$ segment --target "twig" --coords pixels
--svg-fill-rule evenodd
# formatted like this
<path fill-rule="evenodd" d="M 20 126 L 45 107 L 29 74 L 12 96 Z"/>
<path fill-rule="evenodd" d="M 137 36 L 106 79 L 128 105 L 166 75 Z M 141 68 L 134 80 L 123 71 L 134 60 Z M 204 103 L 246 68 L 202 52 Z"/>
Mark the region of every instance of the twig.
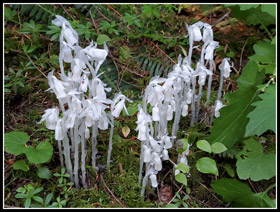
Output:
<path fill-rule="evenodd" d="M 75 20 L 71 14 L 66 10 L 62 4 L 60 4 L 60 5 L 64 11 L 68 16 L 71 16 L 69 17 L 73 20 Z"/>
<path fill-rule="evenodd" d="M 103 183 L 103 184 L 105 187 L 116 201 L 124 208 L 126 208 L 126 206 L 118 199 L 116 197 L 113 193 L 108 187 L 105 182 L 103 178 L 103 174 L 101 174 L 100 177 Z"/>
<path fill-rule="evenodd" d="M 183 183 L 177 192 L 176 192 L 174 196 L 168 203 L 169 205 L 175 198 L 177 193 L 179 193 L 182 189 L 184 185 Z"/>
<path fill-rule="evenodd" d="M 242 63 L 243 53 L 248 40 L 248 38 L 247 38 L 242 48 L 240 59 L 238 74 L 238 76 L 240 72 L 242 67 Z"/>
<path fill-rule="evenodd" d="M 107 7 L 111 9 L 118 15 L 122 18 L 122 15 L 119 13 L 112 7 L 108 4 L 107 3 Z"/>
<path fill-rule="evenodd" d="M 110 22 L 111 22 L 113 21 L 109 19 L 102 14 L 97 7 L 93 4 L 93 5 L 99 14 L 100 15 L 105 19 Z"/>
<path fill-rule="evenodd" d="M 218 199 L 214 193 L 213 195 L 213 192 L 206 186 L 200 182 L 196 179 L 192 177 L 192 179 L 196 181 L 197 182 L 207 190 L 213 197 L 221 203 L 223 203 L 219 198 Z"/>
<path fill-rule="evenodd" d="M 99 30 L 96 23 L 93 18 L 92 15 L 91 11 L 89 9 L 89 13 L 93 24 L 96 29 L 97 33 L 100 34 Z"/>
<path fill-rule="evenodd" d="M 176 62 L 166 54 L 163 50 L 158 47 L 159 46 L 153 43 L 155 42 L 151 41 L 152 45 L 153 45 L 163 53 L 169 60 L 175 64 L 176 64 Z"/>
<path fill-rule="evenodd" d="M 25 51 L 25 53 L 26 55 L 36 69 L 46 78 L 49 78 L 43 73 L 45 72 L 43 72 L 35 65 L 33 61 Z"/>
<path fill-rule="evenodd" d="M 213 27 L 217 24 L 223 20 L 228 17 L 231 12 L 231 9 L 229 9 L 226 13 L 215 22 L 211 25 Z"/>

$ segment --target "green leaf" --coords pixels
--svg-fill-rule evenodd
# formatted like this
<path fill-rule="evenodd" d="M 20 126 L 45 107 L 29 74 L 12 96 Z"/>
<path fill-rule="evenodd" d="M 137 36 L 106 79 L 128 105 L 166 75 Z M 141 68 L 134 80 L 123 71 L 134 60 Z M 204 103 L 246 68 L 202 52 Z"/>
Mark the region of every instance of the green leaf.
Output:
<path fill-rule="evenodd" d="M 174 204 L 168 204 L 164 207 L 167 208 L 178 208 L 178 206 Z"/>
<path fill-rule="evenodd" d="M 103 44 L 103 43 L 111 40 L 108 36 L 104 34 L 100 34 L 99 36 L 98 34 L 97 41 L 98 46 L 99 45 Z"/>
<path fill-rule="evenodd" d="M 188 146 L 188 139 L 186 138 L 182 139 L 181 139 L 176 142 L 177 150 L 177 152 L 181 154 L 182 152 L 183 154 L 184 150 L 185 152 Z"/>
<path fill-rule="evenodd" d="M 22 154 L 24 151 L 26 142 L 31 138 L 25 133 L 23 132 L 11 132 L 9 133 L 5 133 L 4 136 L 4 141 L 5 151 L 13 154 L 16 156 Z"/>
<path fill-rule="evenodd" d="M 32 200 L 33 199 L 38 202 L 41 203 L 43 203 L 43 199 L 41 197 L 37 196 L 32 196 Z"/>
<path fill-rule="evenodd" d="M 34 194 L 36 194 L 42 191 L 43 189 L 43 187 L 40 187 L 36 189 L 33 193 Z"/>
<path fill-rule="evenodd" d="M 211 149 L 213 153 L 218 154 L 223 152 L 227 150 L 227 149 L 222 143 L 218 142 L 215 143 L 211 145 Z"/>
<path fill-rule="evenodd" d="M 45 179 L 51 179 L 52 176 L 50 171 L 49 168 L 45 167 L 41 167 L 37 170 L 37 174 L 40 178 Z"/>
<path fill-rule="evenodd" d="M 228 179 L 224 178 L 219 180 L 213 181 L 211 182 L 211 186 L 215 191 L 215 192 L 223 197 L 224 201 L 232 203 L 234 207 L 275 207 L 275 201 L 270 199 L 267 194 L 266 191 L 261 193 L 253 193 L 248 185 L 241 182 L 235 179 Z"/>
<path fill-rule="evenodd" d="M 264 12 L 266 12 L 272 16 L 276 17 L 276 4 L 262 4 L 261 6 L 261 10 Z"/>
<path fill-rule="evenodd" d="M 256 107 L 253 111 L 249 113 L 247 117 L 250 118 L 249 122 L 246 128 L 245 136 L 257 135 L 259 136 L 268 130 L 273 130 L 276 134 L 276 87 L 275 85 L 271 85 L 266 89 L 264 94 L 260 94 L 259 96 L 261 100 L 254 103 L 252 105 Z"/>
<path fill-rule="evenodd" d="M 233 169 L 231 165 L 227 163 L 228 164 L 223 165 L 223 167 L 229 175 L 229 176 L 233 178 L 235 175 L 235 171 L 234 167 Z"/>
<path fill-rule="evenodd" d="M 26 164 L 25 160 L 18 160 L 20 161 L 16 161 L 12 166 L 14 169 L 19 170 L 19 169 L 24 171 L 28 171 L 29 169 L 28 165 Z"/>
<path fill-rule="evenodd" d="M 17 194 L 14 196 L 17 198 L 26 198 L 27 196 L 27 194 L 21 193 Z"/>
<path fill-rule="evenodd" d="M 129 134 L 130 132 L 130 129 L 127 125 L 122 128 L 122 132 L 125 139 Z"/>
<path fill-rule="evenodd" d="M 201 158 L 197 161 L 196 166 L 198 170 L 199 171 L 203 173 L 208 173 L 213 174 L 217 176 L 218 176 L 218 171 L 215 160 L 212 159 L 208 157 L 204 157 L 202 158 Z"/>
<path fill-rule="evenodd" d="M 185 164 L 183 163 L 179 163 L 176 167 L 175 169 L 177 169 L 184 173 L 187 173 L 189 171 L 189 167 Z"/>
<path fill-rule="evenodd" d="M 26 199 L 24 204 L 25 208 L 29 208 L 31 203 L 31 198 L 28 198 Z"/>
<path fill-rule="evenodd" d="M 209 141 L 203 140 L 199 140 L 196 144 L 197 147 L 202 150 L 206 152 L 207 152 L 211 153 L 212 151 L 211 152 L 211 147 L 209 143 L 207 142 Z"/>
<path fill-rule="evenodd" d="M 48 205 L 51 200 L 53 196 L 52 192 L 51 194 L 50 192 L 46 197 L 45 201 L 45 205 Z"/>
<path fill-rule="evenodd" d="M 187 186 L 187 179 L 185 175 L 186 174 L 180 173 L 176 175 L 175 176 L 175 180 L 178 182 L 183 184 Z"/>
<path fill-rule="evenodd" d="M 51 157 L 53 153 L 53 148 L 51 144 L 49 142 L 45 141 L 46 142 L 42 142 L 37 146 L 36 150 L 33 146 L 28 146 L 24 151 L 29 161 L 32 163 L 38 164 L 39 163 L 44 163 L 48 161 Z"/>
<path fill-rule="evenodd" d="M 248 58 L 255 61 L 259 66 L 259 70 L 265 69 L 267 74 L 271 73 L 272 75 L 275 71 L 276 63 L 276 46 L 274 43 L 273 45 L 271 41 L 260 41 L 254 45 L 253 48 L 255 52 L 255 54 Z"/>
<path fill-rule="evenodd" d="M 264 72 L 258 72 L 258 67 L 255 62 L 250 60 L 244 68 L 240 77 L 237 81 L 238 85 L 238 90 L 232 93 L 226 94 L 225 97 L 229 104 L 228 106 L 223 107 L 220 111 L 220 117 L 216 118 L 213 122 L 213 126 L 210 131 L 211 134 L 208 140 L 210 144 L 218 142 L 222 143 L 229 149 L 239 140 L 243 138 L 245 133 L 247 124 L 250 120 L 246 116 L 255 108 L 251 104 L 259 99 L 258 95 L 258 90 L 257 85 L 261 85 L 264 76 Z"/>
<path fill-rule="evenodd" d="M 257 141 L 252 138 L 249 139 L 245 141 L 244 140 L 245 145 L 243 149 L 244 150 L 239 153 L 238 159 L 236 165 L 237 169 L 236 170 L 239 177 L 239 178 L 244 180 L 249 178 L 253 181 L 259 181 L 264 179 L 267 180 L 275 176 L 276 174 L 276 155 L 274 154 L 263 154 L 263 152 L 262 145 Z M 245 155 L 245 158 L 241 157 L 241 155 Z"/>

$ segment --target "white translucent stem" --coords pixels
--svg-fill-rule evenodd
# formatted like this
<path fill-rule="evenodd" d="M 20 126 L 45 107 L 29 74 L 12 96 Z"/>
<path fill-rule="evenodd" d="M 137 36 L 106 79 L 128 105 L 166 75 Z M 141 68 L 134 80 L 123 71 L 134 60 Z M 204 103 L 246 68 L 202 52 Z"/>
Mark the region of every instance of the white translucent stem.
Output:
<path fill-rule="evenodd" d="M 97 147 L 96 149 L 97 142 L 98 128 L 97 123 L 93 123 L 95 124 L 92 127 L 92 141 L 91 139 L 92 145 L 92 165 L 95 170 L 96 168 L 96 156 L 98 152 Z"/>
<path fill-rule="evenodd" d="M 73 173 L 71 160 L 70 155 L 70 150 L 69 141 L 66 130 L 62 133 L 64 133 L 63 140 L 63 145 L 64 149 L 63 151 L 65 158 L 66 169 L 68 174 L 70 175 L 70 180 L 73 181 Z"/>
<path fill-rule="evenodd" d="M 196 80 L 196 77 L 191 77 L 192 89 L 192 96 L 191 111 L 191 121 L 190 126 L 193 126 L 194 125 L 195 117 L 195 113 L 196 115 L 195 110 L 196 110 L 195 105 L 196 100 L 195 97 Z"/>
<path fill-rule="evenodd" d="M 81 163 L 82 179 L 82 183 L 84 188 L 87 188 L 86 177 L 86 167 L 85 169 L 86 165 L 85 160 L 87 154 L 86 149 L 85 132 L 85 128 L 84 121 L 81 125 L 81 131 L 80 129 L 81 139 L 81 152 L 82 150 L 81 157 Z"/>
<path fill-rule="evenodd" d="M 80 188 L 79 183 L 78 171 L 79 165 L 79 148 L 80 138 L 78 130 L 78 125 L 77 121 L 78 123 L 77 119 L 74 126 L 74 143 L 75 147 L 74 158 L 74 178 L 75 186 L 76 188 Z"/>
<path fill-rule="evenodd" d="M 113 138 L 114 124 L 114 118 L 112 114 L 113 113 L 110 113 L 111 127 L 110 131 L 109 144 L 107 159 L 107 167 L 109 167 L 111 155 L 112 147 Z"/>
<path fill-rule="evenodd" d="M 212 79 L 212 75 L 209 75 L 208 79 L 208 83 L 207 98 L 206 103 L 208 106 L 210 99 L 211 91 Z M 213 74 L 213 60 L 209 60 L 209 69 Z"/>
<path fill-rule="evenodd" d="M 61 140 L 56 141 L 58 142 L 58 146 L 60 159 L 60 163 L 62 167 L 64 167 L 64 163 L 62 149 L 61 144 Z"/>
<path fill-rule="evenodd" d="M 198 122 L 198 118 L 200 110 L 200 104 L 202 93 L 202 91 L 203 85 L 199 85 L 199 90 L 197 103 L 196 116 L 195 122 L 197 123 Z"/>

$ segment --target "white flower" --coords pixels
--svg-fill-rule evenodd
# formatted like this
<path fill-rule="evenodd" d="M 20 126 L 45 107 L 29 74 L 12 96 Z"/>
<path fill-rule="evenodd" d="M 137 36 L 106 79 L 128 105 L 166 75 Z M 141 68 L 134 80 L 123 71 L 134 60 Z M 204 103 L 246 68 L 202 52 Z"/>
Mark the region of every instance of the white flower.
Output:
<path fill-rule="evenodd" d="M 162 156 L 163 160 L 168 160 L 169 159 L 168 150 L 166 149 L 165 148 L 162 152 Z"/>
<path fill-rule="evenodd" d="M 148 139 L 147 138 L 146 134 L 147 130 L 145 124 L 145 122 L 142 122 L 144 123 L 138 125 L 136 129 L 137 132 L 138 130 L 138 137 L 137 137 L 140 141 L 144 141 Z"/>
<path fill-rule="evenodd" d="M 93 42 L 91 42 L 90 45 L 83 50 L 85 53 L 93 59 L 95 60 L 104 61 L 106 58 L 108 54 L 108 49 L 106 45 L 106 43 L 104 43 L 104 49 L 99 49 L 95 47 L 97 46 L 93 46 Z"/>
<path fill-rule="evenodd" d="M 152 120 L 155 121 L 160 121 L 160 117 L 159 110 L 157 106 L 157 104 L 153 107 L 152 112 Z"/>
<path fill-rule="evenodd" d="M 58 99 L 65 98 L 67 95 L 65 91 L 66 91 L 66 89 L 63 84 L 62 81 L 58 80 L 55 76 L 48 75 L 48 80 L 50 87 L 47 91 L 52 89 Z"/>
<path fill-rule="evenodd" d="M 150 178 L 152 186 L 152 187 L 156 188 L 158 185 L 157 181 L 156 176 L 155 174 L 151 174 L 149 178 Z"/>
<path fill-rule="evenodd" d="M 223 69 L 223 76 L 226 78 L 230 76 L 231 68 L 232 66 L 233 68 L 233 63 L 231 66 L 228 61 L 231 59 L 229 58 L 224 58 L 222 62 L 219 67 L 220 71 L 221 70 Z"/>
<path fill-rule="evenodd" d="M 219 117 L 220 115 L 220 114 L 219 110 L 223 107 L 224 107 L 223 103 L 219 100 L 216 101 L 215 112 L 215 117 Z"/>
<path fill-rule="evenodd" d="M 162 140 L 164 143 L 164 148 L 167 149 L 171 148 L 172 147 L 172 143 L 170 137 L 166 135 L 165 134 L 162 138 Z"/>
<path fill-rule="evenodd" d="M 80 90 L 84 92 L 87 92 L 88 87 L 89 83 L 88 76 L 87 78 L 86 74 L 83 74 L 81 82 L 79 89 Z"/>
<path fill-rule="evenodd" d="M 150 162 L 151 158 L 151 149 L 145 145 L 144 145 L 143 149 L 144 149 L 143 157 L 144 159 L 145 164 L 146 163 Z"/>
<path fill-rule="evenodd" d="M 168 105 L 167 107 L 166 118 L 168 121 L 172 120 L 173 118 L 173 109 L 171 105 Z"/>
<path fill-rule="evenodd" d="M 163 89 L 162 86 L 158 85 L 157 85 L 153 87 L 150 92 L 148 96 L 147 102 L 151 104 L 153 106 L 158 103 L 164 99 Z"/>
<path fill-rule="evenodd" d="M 153 137 L 149 136 L 149 140 L 153 151 L 156 152 L 161 152 L 162 148 L 161 147 L 158 143 Z"/>
<path fill-rule="evenodd" d="M 72 76 L 72 80 L 76 82 L 80 82 L 81 78 L 81 74 L 83 69 L 86 68 L 85 63 L 83 60 L 75 58 L 74 61 L 72 69 L 73 71 L 72 70 L 73 75 Z"/>
<path fill-rule="evenodd" d="M 59 116 L 59 111 L 57 107 L 49 109 L 46 109 L 44 114 L 39 122 L 40 124 L 41 122 L 46 120 L 46 127 L 51 130 L 55 130 Z"/>
<path fill-rule="evenodd" d="M 154 152 L 152 154 L 152 162 L 154 165 L 155 166 L 155 170 L 160 171 L 161 171 L 162 167 L 162 162 L 160 158 L 158 153 Z"/>
<path fill-rule="evenodd" d="M 57 122 L 55 129 L 55 139 L 58 140 L 63 140 L 64 135 L 63 137 L 62 123 L 62 119 L 59 119 Z"/>
<path fill-rule="evenodd" d="M 203 37 L 202 39 L 205 44 L 207 41 L 212 41 L 213 39 L 213 31 L 211 25 L 210 25 L 206 23 L 204 23 L 203 33 Z"/>
<path fill-rule="evenodd" d="M 182 108 L 182 116 L 184 117 L 188 115 L 188 104 L 184 104 Z"/>
<path fill-rule="evenodd" d="M 98 123 L 98 128 L 102 130 L 104 130 L 108 129 L 108 123 L 109 123 L 106 113 L 103 111 L 101 114 L 101 116 Z"/>
<path fill-rule="evenodd" d="M 125 108 L 125 99 L 121 99 L 123 100 L 119 101 L 119 103 L 117 103 L 117 105 L 113 108 L 112 115 L 117 118 L 117 116 L 118 118 L 123 108 Z"/>
<path fill-rule="evenodd" d="M 90 135 L 90 132 L 88 128 L 86 128 L 85 131 L 85 139 L 89 139 Z"/>
<path fill-rule="evenodd" d="M 187 94 L 187 104 L 191 104 L 193 95 L 192 93 L 192 89 L 189 89 L 188 93 Z"/>
<path fill-rule="evenodd" d="M 66 111 L 65 114 L 65 120 L 66 118 L 65 122 L 65 126 L 68 130 L 68 128 L 73 128 L 75 123 L 76 113 L 70 109 Z"/>
<path fill-rule="evenodd" d="M 219 47 L 219 42 L 214 41 L 210 41 L 209 45 L 206 47 L 205 52 L 206 52 L 205 55 L 205 59 L 207 60 L 211 60 L 213 59 L 214 49 Z"/>
<path fill-rule="evenodd" d="M 78 43 L 78 39 L 74 32 L 72 31 L 74 30 L 65 26 L 65 23 L 62 23 L 62 29 L 61 34 L 66 40 L 68 44 L 72 46 L 77 43 Z"/>
<path fill-rule="evenodd" d="M 204 85 L 206 80 L 206 77 L 207 75 L 205 71 L 201 71 L 199 74 L 199 78 L 198 83 L 200 85 Z"/>

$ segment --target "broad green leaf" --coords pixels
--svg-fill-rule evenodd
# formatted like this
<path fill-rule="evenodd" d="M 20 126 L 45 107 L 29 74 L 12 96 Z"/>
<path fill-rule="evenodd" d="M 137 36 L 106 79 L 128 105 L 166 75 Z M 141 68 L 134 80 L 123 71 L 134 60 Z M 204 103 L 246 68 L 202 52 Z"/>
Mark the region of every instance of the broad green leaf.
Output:
<path fill-rule="evenodd" d="M 228 164 L 223 165 L 223 167 L 229 175 L 229 176 L 233 178 L 235 175 L 235 171 L 234 167 L 233 169 L 231 165 L 227 163 Z"/>
<path fill-rule="evenodd" d="M 252 105 L 256 107 L 253 111 L 249 113 L 247 117 L 250 118 L 249 122 L 246 128 L 245 136 L 257 135 L 259 136 L 268 130 L 273 130 L 276 134 L 276 87 L 275 85 L 271 85 L 266 89 L 264 94 L 260 94 L 259 96 L 261 100 L 254 103 Z"/>
<path fill-rule="evenodd" d="M 16 156 L 22 154 L 24 151 L 26 142 L 31 138 L 25 133 L 23 132 L 10 132 L 4 134 L 4 141 L 5 151 L 13 154 Z"/>
<path fill-rule="evenodd" d="M 25 148 L 24 152 L 26 155 L 29 161 L 32 163 L 38 164 L 39 163 L 46 163 L 51 157 L 53 153 L 53 148 L 51 144 L 49 142 L 45 141 L 46 142 L 42 142 L 37 146 L 36 150 L 33 146 L 27 146 L 29 147 Z"/>
<path fill-rule="evenodd" d="M 187 173 L 189 171 L 189 167 L 185 164 L 183 163 L 179 163 L 176 167 L 175 169 L 177 169 L 184 173 Z"/>
<path fill-rule="evenodd" d="M 256 155 L 243 159 L 239 159 L 236 164 L 237 168 L 237 173 L 239 177 L 239 178 L 244 180 L 249 178 L 253 181 L 259 181 L 264 179 L 267 180 L 275 176 L 276 174 L 276 155 L 274 154 L 266 154 L 264 155 Z"/>
<path fill-rule="evenodd" d="M 211 145 L 211 149 L 213 153 L 218 154 L 223 152 L 227 150 L 227 149 L 222 143 L 218 142 L 215 143 Z"/>
<path fill-rule="evenodd" d="M 225 95 L 226 100 L 229 102 L 229 105 L 224 107 L 220 110 L 220 117 L 216 118 L 213 122 L 213 126 L 210 131 L 212 133 L 207 141 L 211 144 L 218 142 L 222 143 L 229 149 L 239 140 L 243 138 L 246 130 L 247 123 L 249 122 L 249 118 L 246 116 L 255 108 L 251 104 L 259 99 L 258 95 L 258 90 L 257 85 L 261 85 L 264 76 L 264 72 L 259 72 L 257 64 L 253 61 L 250 60 L 244 68 L 240 77 L 237 81 L 239 90 Z"/>
<path fill-rule="evenodd" d="M 268 74 L 271 73 L 271 74 L 275 73 L 276 61 L 276 45 L 271 42 L 272 41 L 267 42 L 263 41 L 260 41 L 254 45 L 253 48 L 255 52 L 255 54 L 249 57 L 250 59 L 255 61 L 259 66 L 259 70 L 261 70 L 264 68 L 266 73 Z"/>
<path fill-rule="evenodd" d="M 125 139 L 129 134 L 130 132 L 130 129 L 127 125 L 122 128 L 122 132 Z"/>
<path fill-rule="evenodd" d="M 261 10 L 264 12 L 266 12 L 272 16 L 274 16 L 275 18 L 276 14 L 276 4 L 262 4 L 261 6 Z"/>
<path fill-rule="evenodd" d="M 275 176 L 276 174 L 276 155 L 274 154 L 263 154 L 263 149 L 261 144 L 257 141 L 252 138 L 249 139 L 245 141 L 244 140 L 245 145 L 243 149 L 238 155 L 238 159 L 236 165 L 237 169 L 236 170 L 239 177 L 239 178 L 244 180 L 249 178 L 253 181 L 258 181 L 263 179 L 267 180 Z M 243 157 L 240 156 L 243 155 Z"/>
<path fill-rule="evenodd" d="M 175 180 L 178 182 L 183 184 L 187 186 L 187 179 L 185 175 L 186 174 L 180 173 L 176 175 L 175 176 Z"/>
<path fill-rule="evenodd" d="M 24 171 L 28 171 L 29 169 L 28 165 L 26 164 L 25 160 L 18 160 L 20 161 L 16 161 L 12 166 L 14 169 L 19 170 L 19 169 Z"/>
<path fill-rule="evenodd" d="M 196 144 L 197 147 L 202 150 L 206 152 L 207 152 L 211 153 L 212 151 L 211 152 L 211 147 L 209 143 L 207 142 L 209 141 L 203 140 L 199 140 Z"/>
<path fill-rule="evenodd" d="M 211 186 L 215 191 L 218 194 L 222 196 L 225 202 L 230 202 L 232 203 L 234 207 L 275 207 L 275 201 L 270 199 L 267 194 L 266 191 L 261 193 L 254 193 L 247 184 L 242 183 L 239 181 L 235 179 L 228 179 L 224 178 L 219 180 L 213 181 L 211 182 Z"/>
<path fill-rule="evenodd" d="M 99 45 L 103 44 L 103 43 L 111 40 L 108 36 L 104 34 L 100 34 L 97 38 L 97 44 Z"/>
<path fill-rule="evenodd" d="M 14 196 L 17 198 L 26 198 L 27 196 L 27 194 L 21 193 L 17 194 Z"/>
<path fill-rule="evenodd" d="M 48 205 L 51 200 L 53 196 L 53 194 L 51 193 L 49 193 L 46 198 L 45 201 L 45 205 Z"/>
<path fill-rule="evenodd" d="M 43 187 L 39 187 L 38 189 L 37 187 L 33 193 L 34 194 L 36 194 L 40 192 L 44 189 Z"/>
<path fill-rule="evenodd" d="M 217 176 L 218 176 L 218 171 L 215 160 L 212 159 L 208 157 L 204 157 L 202 158 L 201 158 L 197 161 L 196 166 L 198 170 L 199 171 L 203 173 L 208 173 L 213 174 Z"/>
<path fill-rule="evenodd" d="M 37 174 L 40 178 L 45 179 L 51 179 L 52 176 L 50 171 L 49 168 L 45 167 L 41 167 L 37 170 Z"/>

